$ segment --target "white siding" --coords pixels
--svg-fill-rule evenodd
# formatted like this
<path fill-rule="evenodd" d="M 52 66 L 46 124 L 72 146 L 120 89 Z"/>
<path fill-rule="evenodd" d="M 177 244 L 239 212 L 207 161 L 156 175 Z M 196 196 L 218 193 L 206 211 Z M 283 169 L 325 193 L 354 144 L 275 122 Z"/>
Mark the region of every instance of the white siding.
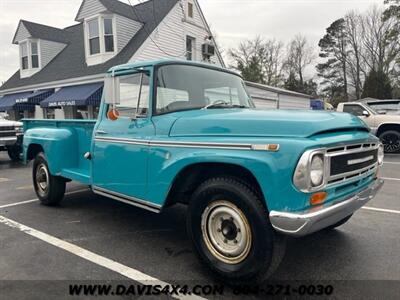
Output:
<path fill-rule="evenodd" d="M 65 44 L 51 41 L 44 40 L 40 40 L 40 48 L 41 56 L 40 54 L 41 62 L 41 68 L 43 68 L 57 55 L 63 50 L 66 45 Z"/>
<path fill-rule="evenodd" d="M 76 18 L 76 20 L 80 21 L 86 18 L 93 16 L 102 12 L 106 11 L 106 8 L 97 0 L 84 0 L 84 1 Z"/>
<path fill-rule="evenodd" d="M 194 59 L 199 61 L 202 60 L 201 46 L 204 42 L 205 37 L 210 34 L 206 29 L 206 27 L 201 18 L 197 19 L 193 18 L 197 22 L 201 22 L 194 25 L 194 21 L 188 22 L 183 21 L 184 17 L 182 9 L 178 2 L 176 5 L 160 24 L 156 30 L 152 34 L 152 39 L 157 43 L 158 47 L 152 42 L 150 38 L 146 40 L 130 61 L 149 60 L 169 57 L 172 58 L 180 58 L 184 59 L 186 55 L 186 36 L 190 36 L 196 39 Z M 217 65 L 222 65 L 217 56 L 212 59 Z M 194 6 L 194 12 L 195 16 L 200 14 Z"/>
<path fill-rule="evenodd" d="M 254 97 L 252 97 L 252 99 L 257 109 L 276 109 L 277 107 L 277 101 L 275 100 L 258 98 Z"/>
<path fill-rule="evenodd" d="M 309 110 L 310 108 L 310 98 L 302 97 L 298 97 L 286 95 L 281 94 L 279 98 L 279 108 L 282 109 L 304 109 Z"/>
<path fill-rule="evenodd" d="M 142 26 L 142 24 L 138 22 L 119 15 L 116 15 L 116 28 L 117 42 L 118 52 L 122 50 L 134 36 L 140 29 Z"/>
<path fill-rule="evenodd" d="M 13 42 L 18 42 L 26 39 L 30 37 L 31 35 L 26 28 L 22 22 L 20 22 L 20 24 L 18 28 Z"/>

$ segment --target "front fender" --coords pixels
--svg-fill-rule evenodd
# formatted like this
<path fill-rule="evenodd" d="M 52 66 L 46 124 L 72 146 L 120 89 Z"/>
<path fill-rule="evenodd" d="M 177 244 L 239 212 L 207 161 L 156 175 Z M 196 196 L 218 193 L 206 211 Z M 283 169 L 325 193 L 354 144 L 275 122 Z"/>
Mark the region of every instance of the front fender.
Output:
<path fill-rule="evenodd" d="M 32 128 L 34 129 L 29 129 L 25 132 L 23 144 L 23 154 L 25 163 L 28 159 L 29 151 L 31 145 L 38 145 L 42 147 L 48 163 L 50 171 L 53 175 L 60 175 L 61 169 L 73 166 L 77 164 L 78 154 L 76 150 L 76 146 L 78 142 L 77 137 L 73 129 L 55 128 Z"/>
<path fill-rule="evenodd" d="M 299 156 L 289 152 L 274 152 L 245 150 L 201 149 L 185 149 L 181 148 L 177 149 L 154 148 L 150 150 L 149 171 L 149 182 L 148 186 L 155 187 L 148 190 L 149 198 L 152 202 L 163 205 L 171 188 L 175 178 L 182 170 L 191 165 L 203 163 L 222 163 L 236 165 L 246 168 L 257 180 L 262 190 L 267 207 L 271 210 L 287 208 L 293 209 L 300 208 L 303 204 L 303 200 L 298 201 L 298 207 L 292 200 L 299 197 L 299 193 L 293 189 L 292 180 L 293 171 Z"/>

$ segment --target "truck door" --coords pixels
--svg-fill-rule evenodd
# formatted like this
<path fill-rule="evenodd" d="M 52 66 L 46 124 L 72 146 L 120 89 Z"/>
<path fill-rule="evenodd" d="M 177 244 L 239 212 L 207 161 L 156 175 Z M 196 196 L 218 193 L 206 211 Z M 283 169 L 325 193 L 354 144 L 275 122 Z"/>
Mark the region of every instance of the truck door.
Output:
<path fill-rule="evenodd" d="M 95 129 L 92 156 L 92 167 L 93 189 L 97 192 L 108 193 L 116 197 L 139 201 L 146 198 L 148 159 L 148 154 L 149 148 L 147 142 L 155 133 L 155 128 L 149 116 L 149 100 L 150 94 L 149 81 L 149 76 L 143 73 L 124 76 L 119 77 L 120 104 L 115 105 L 120 115 L 118 119 L 114 121 L 107 118 L 108 107 L 104 107 L 102 114 L 99 118 L 99 123 Z"/>

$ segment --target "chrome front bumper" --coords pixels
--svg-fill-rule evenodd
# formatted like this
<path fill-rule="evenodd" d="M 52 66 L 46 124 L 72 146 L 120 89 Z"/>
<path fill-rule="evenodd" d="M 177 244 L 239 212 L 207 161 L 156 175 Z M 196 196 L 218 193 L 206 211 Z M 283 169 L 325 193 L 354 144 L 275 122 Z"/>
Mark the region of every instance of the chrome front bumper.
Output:
<path fill-rule="evenodd" d="M 0 137 L 0 146 L 10 146 L 14 145 L 17 141 L 17 137 L 15 136 L 11 137 Z"/>
<path fill-rule="evenodd" d="M 377 179 L 366 188 L 358 193 L 352 195 L 346 199 L 339 202 L 329 204 L 318 207 L 314 207 L 305 211 L 289 213 L 289 212 L 270 211 L 270 221 L 273 227 L 279 232 L 289 235 L 298 237 L 307 235 L 320 230 L 336 223 L 355 212 L 373 198 L 382 187 L 384 183 L 382 179 Z"/>

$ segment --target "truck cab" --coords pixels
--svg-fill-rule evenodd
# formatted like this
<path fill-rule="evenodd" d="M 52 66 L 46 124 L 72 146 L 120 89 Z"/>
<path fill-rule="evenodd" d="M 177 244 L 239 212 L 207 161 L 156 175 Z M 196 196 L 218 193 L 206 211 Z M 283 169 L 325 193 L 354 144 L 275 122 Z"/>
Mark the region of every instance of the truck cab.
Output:
<path fill-rule="evenodd" d="M 386 111 L 377 111 L 367 102 L 347 102 L 338 104 L 337 111 L 350 113 L 362 119 L 370 128 L 372 133 L 376 135 L 383 143 L 385 152 L 390 153 L 396 153 L 400 152 L 400 114 L 387 114 Z M 385 103 L 384 101 L 380 102 L 373 102 L 376 108 Z"/>
<path fill-rule="evenodd" d="M 109 70 L 105 79 L 105 87 L 98 120 L 94 121 L 72 120 L 24 120 L 24 161 L 33 160 L 33 186 L 43 205 L 56 205 L 63 199 L 66 183 L 72 180 L 91 186 L 94 193 L 157 213 L 168 207 L 178 203 L 187 205 L 187 231 L 200 258 L 221 280 L 233 283 L 263 280 L 271 273 L 283 256 L 284 235 L 300 237 L 322 230 L 331 230 L 343 224 L 362 206 L 374 197 L 384 183 L 377 175 L 383 161 L 383 147 L 362 121 L 353 115 L 333 112 L 281 110 L 256 110 L 247 92 L 242 77 L 236 73 L 213 65 L 179 60 L 162 60 L 117 66 Z"/>

